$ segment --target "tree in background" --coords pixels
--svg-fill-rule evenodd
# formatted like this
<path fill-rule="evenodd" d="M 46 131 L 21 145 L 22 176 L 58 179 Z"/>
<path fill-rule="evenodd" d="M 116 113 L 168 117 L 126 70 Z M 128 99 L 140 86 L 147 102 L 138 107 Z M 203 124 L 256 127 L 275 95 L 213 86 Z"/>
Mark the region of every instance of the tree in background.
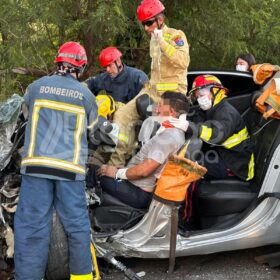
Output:
<path fill-rule="evenodd" d="M 280 7 L 280 1 L 272 0 L 233 0 L 229 1 L 213 0 L 210 1 L 206 0 L 193 1 L 189 0 L 182 1 L 176 0 L 174 1 L 164 1 L 165 4 L 172 15 L 170 21 L 175 28 L 180 28 L 184 30 L 190 42 L 191 66 L 192 69 L 214 68 L 229 69 L 233 69 L 234 59 L 241 53 L 246 52 L 253 53 L 258 62 L 269 62 L 275 64 L 279 64 L 280 56 L 278 49 L 280 36 L 280 21 L 277 19 Z"/>
<path fill-rule="evenodd" d="M 0 99 L 4 99 L 14 92 L 22 92 L 33 79 L 52 73 L 54 69 L 53 61 L 59 46 L 66 41 L 77 41 L 84 45 L 88 54 L 89 66 L 84 78 L 99 72 L 98 56 L 101 49 L 109 45 L 115 45 L 124 53 L 124 63 L 140 68 L 149 73 L 150 63 L 148 40 L 136 18 L 136 9 L 141 0 L 17 0 L 1 0 L 0 18 Z M 229 1 L 213 0 L 201 0 L 197 1 L 187 0 L 162 0 L 166 8 L 167 23 L 184 31 L 190 44 L 191 69 L 215 68 L 226 69 L 232 69 L 235 57 L 243 52 L 250 52 L 254 54 L 258 62 L 268 62 L 278 65 L 280 56 L 278 49 L 280 38 L 280 27 L 278 11 L 280 10 L 280 1 L 268 0 L 233 0 Z"/>

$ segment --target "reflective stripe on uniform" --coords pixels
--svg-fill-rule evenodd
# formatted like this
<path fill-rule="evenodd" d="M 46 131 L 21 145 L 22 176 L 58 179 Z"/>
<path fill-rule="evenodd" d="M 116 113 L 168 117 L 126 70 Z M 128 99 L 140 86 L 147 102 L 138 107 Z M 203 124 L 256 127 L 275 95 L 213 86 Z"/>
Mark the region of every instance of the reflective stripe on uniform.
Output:
<path fill-rule="evenodd" d="M 254 166 L 255 168 L 254 154 L 252 154 L 251 157 L 250 161 L 248 165 L 248 176 L 246 180 L 246 181 L 250 180 L 254 178 Z"/>
<path fill-rule="evenodd" d="M 77 113 L 84 114 L 85 114 L 85 111 L 83 107 L 75 105 L 68 104 L 68 103 L 52 101 L 48 100 L 36 100 L 34 104 L 34 108 L 36 106 L 41 107 L 53 109 L 55 110 L 59 110 L 67 112 L 74 113 L 79 114 Z"/>
<path fill-rule="evenodd" d="M 85 116 L 81 114 L 78 114 L 77 119 L 76 125 L 76 129 L 74 139 L 75 139 L 74 143 L 76 144 L 74 150 L 74 157 L 73 162 L 74 164 L 78 164 L 79 160 L 80 151 L 81 147 L 81 137 L 83 132 Z"/>
<path fill-rule="evenodd" d="M 31 128 L 30 137 L 30 141 L 28 151 L 28 157 L 30 157 L 32 156 L 34 152 L 35 144 L 36 132 L 38 123 L 40 107 L 34 107 L 33 110 L 32 117 Z"/>
<path fill-rule="evenodd" d="M 76 275 L 70 274 L 70 280 L 92 280 L 93 278 L 93 277 L 92 273 L 88 273 L 90 274 Z"/>
<path fill-rule="evenodd" d="M 30 141 L 28 151 L 28 159 L 33 159 L 37 157 L 33 157 L 34 153 L 35 146 L 36 140 L 36 132 L 38 124 L 39 118 L 40 108 L 46 108 L 66 112 L 72 113 L 77 115 L 77 119 L 76 128 L 74 132 L 74 152 L 73 165 L 75 170 L 77 169 L 76 166 L 79 161 L 81 145 L 80 147 L 80 141 L 83 131 L 85 119 L 85 111 L 83 107 L 62 102 L 58 102 L 49 100 L 36 100 L 34 104 L 34 108 L 33 109 L 31 126 Z M 76 172 L 84 174 L 84 168 L 83 168 Z M 72 164 L 65 161 L 68 164 Z M 55 158 L 51 160 L 56 160 Z M 67 167 L 66 169 L 70 166 Z"/>
<path fill-rule="evenodd" d="M 201 132 L 200 137 L 202 140 L 209 141 L 210 137 L 211 139 L 212 133 L 212 128 L 210 128 L 204 125 L 202 125 L 201 128 Z"/>
<path fill-rule="evenodd" d="M 164 40 L 168 42 L 169 42 L 172 36 L 172 34 L 168 33 L 164 33 L 163 36 Z"/>
<path fill-rule="evenodd" d="M 128 141 L 128 136 L 122 133 L 119 133 L 118 137 L 118 141 L 119 140 L 126 143 L 127 145 Z"/>
<path fill-rule="evenodd" d="M 156 89 L 159 91 L 176 90 L 178 89 L 178 83 L 158 83 L 160 84 L 156 84 Z"/>
<path fill-rule="evenodd" d="M 30 165 L 41 165 L 49 167 L 61 168 L 67 170 L 74 172 L 80 173 L 81 174 L 85 174 L 85 169 L 83 166 L 62 160 L 54 158 L 44 157 L 27 157 L 29 158 L 24 158 L 21 163 L 23 165 L 21 166 Z"/>
<path fill-rule="evenodd" d="M 239 133 L 234 134 L 224 141 L 222 144 L 225 148 L 229 149 L 239 144 L 248 138 L 248 132 L 246 126 L 245 128 L 238 132 Z"/>
<path fill-rule="evenodd" d="M 173 53 L 175 50 L 175 49 L 172 45 L 168 45 L 165 50 L 166 55 L 170 57 L 171 57 Z"/>

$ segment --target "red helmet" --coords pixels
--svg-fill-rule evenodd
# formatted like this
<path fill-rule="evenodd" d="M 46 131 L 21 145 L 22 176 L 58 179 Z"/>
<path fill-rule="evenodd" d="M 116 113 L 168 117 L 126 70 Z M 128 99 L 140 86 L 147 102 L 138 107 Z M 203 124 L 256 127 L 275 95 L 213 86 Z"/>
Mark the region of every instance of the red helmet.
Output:
<path fill-rule="evenodd" d="M 123 55 L 122 54 L 116 47 L 106 47 L 108 48 L 103 49 L 100 54 L 99 57 L 100 65 L 103 67 L 105 67 L 114 62 Z"/>
<path fill-rule="evenodd" d="M 86 52 L 83 46 L 76 42 L 68 42 L 66 43 L 65 43 L 59 48 L 57 58 L 56 56 L 55 62 L 57 63 L 61 62 L 65 62 L 77 67 L 83 67 L 86 63 L 87 65 L 87 57 Z"/>
<path fill-rule="evenodd" d="M 221 82 L 216 76 L 212 75 L 200 75 L 195 78 L 193 82 L 191 91 L 189 92 L 189 96 L 190 95 L 196 91 L 196 90 L 201 89 L 205 87 L 212 86 L 212 87 L 226 89 L 224 90 L 228 91 L 222 84 Z"/>
<path fill-rule="evenodd" d="M 158 0 L 143 0 L 137 9 L 137 16 L 139 21 L 142 22 L 147 20 L 157 15 L 165 10 L 165 8 L 163 4 Z"/>

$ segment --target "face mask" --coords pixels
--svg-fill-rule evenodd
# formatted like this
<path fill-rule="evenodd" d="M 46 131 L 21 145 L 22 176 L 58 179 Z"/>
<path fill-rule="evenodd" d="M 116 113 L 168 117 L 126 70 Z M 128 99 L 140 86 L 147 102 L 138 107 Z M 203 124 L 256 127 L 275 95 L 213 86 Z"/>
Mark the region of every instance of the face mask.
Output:
<path fill-rule="evenodd" d="M 197 98 L 197 101 L 199 105 L 202 110 L 208 110 L 212 107 L 212 103 L 211 98 L 210 100 L 207 94 L 206 96 L 204 96 Z"/>
<path fill-rule="evenodd" d="M 248 71 L 246 65 L 237 64 L 236 66 L 236 70 L 239 71 L 247 72 Z"/>

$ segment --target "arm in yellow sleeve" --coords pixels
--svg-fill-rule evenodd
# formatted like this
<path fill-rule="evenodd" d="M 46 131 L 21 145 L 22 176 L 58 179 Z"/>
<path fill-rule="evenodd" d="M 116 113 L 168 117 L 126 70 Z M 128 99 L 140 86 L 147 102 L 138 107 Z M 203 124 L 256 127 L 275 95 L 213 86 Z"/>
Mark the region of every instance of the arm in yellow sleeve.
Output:
<path fill-rule="evenodd" d="M 169 58 L 171 62 L 179 67 L 183 68 L 187 68 L 189 64 L 190 60 L 189 53 L 189 46 L 185 35 L 182 31 L 178 31 L 178 33 L 171 36 L 171 38 L 167 38 L 172 34 L 166 33 L 164 34 L 164 38 L 160 44 L 160 47 L 164 54 Z"/>

